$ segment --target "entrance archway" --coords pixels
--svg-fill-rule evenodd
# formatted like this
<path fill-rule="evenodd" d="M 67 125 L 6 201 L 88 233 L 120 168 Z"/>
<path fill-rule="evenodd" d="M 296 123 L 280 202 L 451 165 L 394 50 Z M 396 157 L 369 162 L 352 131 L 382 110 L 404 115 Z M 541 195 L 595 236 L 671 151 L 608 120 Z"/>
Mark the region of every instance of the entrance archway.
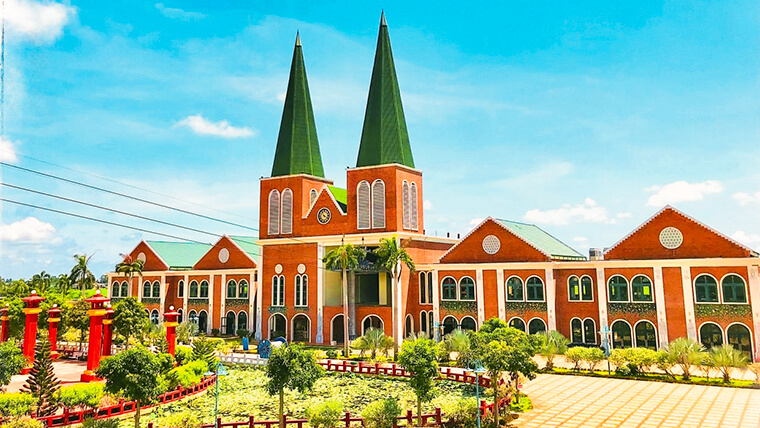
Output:
<path fill-rule="evenodd" d="M 303 314 L 299 314 L 294 317 L 292 321 L 292 342 L 310 342 L 310 321 L 308 317 Z"/>
<path fill-rule="evenodd" d="M 344 344 L 344 317 L 342 314 L 336 316 L 332 319 L 331 326 L 331 341 L 337 344 Z"/>

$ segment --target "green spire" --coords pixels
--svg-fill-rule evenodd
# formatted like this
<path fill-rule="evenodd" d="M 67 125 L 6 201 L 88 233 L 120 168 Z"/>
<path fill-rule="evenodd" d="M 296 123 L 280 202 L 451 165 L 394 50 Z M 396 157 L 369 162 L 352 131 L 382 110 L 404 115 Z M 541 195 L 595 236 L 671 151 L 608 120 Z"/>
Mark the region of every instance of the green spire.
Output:
<path fill-rule="evenodd" d="M 391 48 L 387 24 L 383 12 L 381 20 L 375 57 L 357 163 L 357 167 L 396 163 L 414 168 L 414 164 L 403 109 Z"/>
<path fill-rule="evenodd" d="M 324 178 L 324 171 L 321 158 L 314 117 L 310 96 L 299 34 L 297 34 L 286 97 L 272 170 L 272 177 L 299 174 L 307 174 Z"/>

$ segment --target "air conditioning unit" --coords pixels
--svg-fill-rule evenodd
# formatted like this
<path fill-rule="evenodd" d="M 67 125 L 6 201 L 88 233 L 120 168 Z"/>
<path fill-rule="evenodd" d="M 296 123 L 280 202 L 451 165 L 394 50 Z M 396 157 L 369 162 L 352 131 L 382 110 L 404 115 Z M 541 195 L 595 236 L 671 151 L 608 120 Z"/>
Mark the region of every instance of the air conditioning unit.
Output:
<path fill-rule="evenodd" d="M 589 260 L 603 260 L 603 253 L 602 249 L 598 248 L 589 248 Z"/>

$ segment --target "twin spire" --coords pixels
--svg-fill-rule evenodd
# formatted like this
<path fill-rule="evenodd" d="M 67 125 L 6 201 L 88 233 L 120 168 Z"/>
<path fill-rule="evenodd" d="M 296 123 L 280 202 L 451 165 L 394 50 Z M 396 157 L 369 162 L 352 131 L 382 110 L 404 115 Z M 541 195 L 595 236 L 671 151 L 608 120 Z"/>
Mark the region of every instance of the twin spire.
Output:
<path fill-rule="evenodd" d="M 414 168 L 414 164 L 397 80 L 386 20 L 382 13 L 376 51 L 357 162 L 356 166 L 361 167 L 397 163 Z M 289 81 L 271 176 L 302 174 L 324 177 L 324 171 L 321 158 L 299 34 L 297 34 Z"/>

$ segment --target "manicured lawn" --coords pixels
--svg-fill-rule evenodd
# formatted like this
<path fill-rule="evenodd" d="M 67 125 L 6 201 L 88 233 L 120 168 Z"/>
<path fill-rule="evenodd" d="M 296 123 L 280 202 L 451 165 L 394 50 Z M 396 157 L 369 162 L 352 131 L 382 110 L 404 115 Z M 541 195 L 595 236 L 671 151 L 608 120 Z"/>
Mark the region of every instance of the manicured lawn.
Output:
<path fill-rule="evenodd" d="M 619 375 L 612 371 L 610 375 L 606 370 L 598 370 L 592 373 L 585 370 L 578 371 L 570 369 L 559 368 L 555 368 L 547 373 L 584 376 L 614 378 L 661 382 L 718 386 L 748 388 L 757 388 L 755 382 L 748 380 L 742 380 L 732 379 L 729 384 L 723 383 L 722 376 L 708 378 L 696 376 L 691 376 L 691 381 L 685 381 L 678 375 L 675 379 L 666 375 L 656 373 L 637 376 L 625 376 Z"/>

